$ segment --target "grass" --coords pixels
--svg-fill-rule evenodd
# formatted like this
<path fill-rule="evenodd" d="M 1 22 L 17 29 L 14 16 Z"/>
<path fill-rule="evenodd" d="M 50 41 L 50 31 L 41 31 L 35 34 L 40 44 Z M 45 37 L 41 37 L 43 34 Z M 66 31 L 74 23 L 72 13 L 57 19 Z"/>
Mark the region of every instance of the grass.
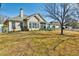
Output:
<path fill-rule="evenodd" d="M 61 32 L 58 30 L 54 31 L 29 31 L 21 32 L 17 32 L 7 33 L 9 34 L 5 33 L 1 33 L 0 36 L 0 55 L 3 56 L 29 56 L 27 55 L 31 56 L 33 55 L 36 56 L 50 56 L 48 55 L 53 56 L 79 56 L 79 32 L 69 31 L 64 31 L 64 35 L 60 35 L 59 33 Z"/>

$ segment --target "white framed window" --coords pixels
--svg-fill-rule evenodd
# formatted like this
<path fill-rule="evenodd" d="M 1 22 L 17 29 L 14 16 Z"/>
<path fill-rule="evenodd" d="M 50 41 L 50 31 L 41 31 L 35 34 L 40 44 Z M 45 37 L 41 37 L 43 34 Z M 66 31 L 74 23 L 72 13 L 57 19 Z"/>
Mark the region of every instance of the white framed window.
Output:
<path fill-rule="evenodd" d="M 15 29 L 16 27 L 15 26 L 15 22 L 12 22 L 12 28 Z"/>
<path fill-rule="evenodd" d="M 39 28 L 39 24 L 34 22 L 29 22 L 29 28 Z"/>

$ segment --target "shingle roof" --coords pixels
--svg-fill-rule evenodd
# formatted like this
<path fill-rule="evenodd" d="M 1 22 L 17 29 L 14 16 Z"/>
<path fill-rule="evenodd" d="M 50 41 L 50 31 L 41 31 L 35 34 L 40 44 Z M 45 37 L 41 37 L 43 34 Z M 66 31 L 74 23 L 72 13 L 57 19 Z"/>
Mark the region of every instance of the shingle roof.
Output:
<path fill-rule="evenodd" d="M 47 22 L 41 15 L 37 13 L 38 14 L 33 14 L 29 16 L 23 15 L 23 17 L 18 16 L 7 19 L 10 21 L 23 21 L 23 19 L 30 19 L 31 17 L 35 17 L 40 21 L 38 22 L 42 22 L 47 23 Z M 43 20 L 42 21 L 42 19 L 43 19 Z"/>
<path fill-rule="evenodd" d="M 10 18 L 7 20 L 14 21 L 24 21 L 22 20 L 28 17 L 25 15 L 22 17 L 18 16 Z"/>

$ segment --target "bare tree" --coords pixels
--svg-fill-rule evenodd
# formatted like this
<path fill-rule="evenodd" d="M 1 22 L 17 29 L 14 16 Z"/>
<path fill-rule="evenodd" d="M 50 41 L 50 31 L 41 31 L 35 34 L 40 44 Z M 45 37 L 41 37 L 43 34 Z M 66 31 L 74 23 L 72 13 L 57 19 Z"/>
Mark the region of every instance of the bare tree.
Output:
<path fill-rule="evenodd" d="M 75 14 L 74 15 L 78 20 L 79 18 L 79 3 L 76 3 L 74 7 Z"/>
<path fill-rule="evenodd" d="M 58 21 L 60 23 L 61 29 L 61 35 L 63 35 L 63 29 L 65 28 L 63 28 L 65 20 L 66 18 L 67 20 L 69 16 L 70 17 L 72 12 L 71 11 L 71 5 L 67 3 L 56 3 L 58 4 L 55 3 L 51 4 L 53 3 L 49 4 L 46 4 L 45 6 L 45 10 L 47 13 L 47 17 L 49 17 L 53 19 Z"/>
<path fill-rule="evenodd" d="M 1 2 L 0 4 L 0 9 L 1 7 Z"/>

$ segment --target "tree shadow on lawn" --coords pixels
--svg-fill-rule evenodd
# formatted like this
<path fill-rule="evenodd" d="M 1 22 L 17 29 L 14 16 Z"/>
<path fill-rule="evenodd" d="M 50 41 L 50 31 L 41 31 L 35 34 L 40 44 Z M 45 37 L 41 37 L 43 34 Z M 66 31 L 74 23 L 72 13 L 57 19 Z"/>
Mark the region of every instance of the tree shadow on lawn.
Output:
<path fill-rule="evenodd" d="M 72 35 L 68 34 L 62 34 L 64 35 L 59 34 L 55 34 L 57 35 L 65 37 L 79 37 L 76 35 L 74 35 L 70 34 Z"/>

